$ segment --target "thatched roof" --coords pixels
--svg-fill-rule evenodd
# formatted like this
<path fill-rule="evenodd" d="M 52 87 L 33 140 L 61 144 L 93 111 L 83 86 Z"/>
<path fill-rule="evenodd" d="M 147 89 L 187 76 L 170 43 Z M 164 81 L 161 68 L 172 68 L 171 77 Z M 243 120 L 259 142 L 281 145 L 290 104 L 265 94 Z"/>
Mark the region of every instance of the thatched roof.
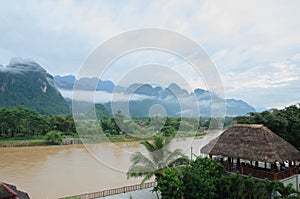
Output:
<path fill-rule="evenodd" d="M 238 158 L 255 161 L 269 162 L 272 163 L 276 161 L 282 162 L 286 160 L 300 160 L 300 152 L 287 142 L 266 127 L 262 125 L 256 125 L 237 124 L 225 131 L 218 137 L 211 141 L 201 149 L 201 153 L 213 155 L 221 155 L 227 157 Z"/>

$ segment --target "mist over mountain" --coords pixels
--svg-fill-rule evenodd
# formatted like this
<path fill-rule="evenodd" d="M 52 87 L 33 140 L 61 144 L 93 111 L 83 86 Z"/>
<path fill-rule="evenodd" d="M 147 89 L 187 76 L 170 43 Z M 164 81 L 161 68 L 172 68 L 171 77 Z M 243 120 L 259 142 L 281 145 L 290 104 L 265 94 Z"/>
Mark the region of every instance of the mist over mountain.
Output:
<path fill-rule="evenodd" d="M 179 116 L 183 114 L 187 116 L 193 112 L 195 112 L 195 107 L 199 107 L 198 113 L 202 116 L 211 116 L 211 100 L 215 101 L 215 106 L 220 106 L 225 103 L 226 111 L 226 115 L 231 116 L 244 115 L 250 112 L 255 112 L 255 109 L 250 105 L 242 100 L 230 99 L 222 99 L 214 94 L 206 90 L 198 88 L 192 92 L 188 92 L 187 90 L 183 89 L 175 83 L 171 83 L 168 87 L 164 88 L 159 86 L 154 86 L 149 84 L 135 83 L 127 87 L 117 86 L 111 81 L 107 80 L 105 81 L 94 78 L 82 78 L 77 81 L 76 89 L 78 90 L 94 92 L 96 89 L 96 99 L 100 99 L 100 103 L 104 104 L 111 113 L 118 110 L 134 116 L 149 116 L 149 110 L 152 106 L 157 105 L 164 107 L 166 113 L 165 114 L 169 116 Z M 56 84 L 63 93 L 71 92 L 76 79 L 72 76 L 63 76 L 65 77 L 57 76 L 54 77 Z M 114 95 L 114 101 L 112 101 L 112 95 Z"/>
<path fill-rule="evenodd" d="M 19 105 L 27 107 L 37 111 L 42 114 L 61 114 L 70 113 L 70 110 L 60 92 L 56 89 L 54 81 L 52 76 L 42 67 L 37 63 L 30 59 L 14 58 L 10 62 L 7 66 L 0 66 L 0 107 L 5 107 L 10 108 Z"/>
<path fill-rule="evenodd" d="M 78 80 L 77 85 L 79 85 L 77 88 L 81 90 L 90 90 L 105 91 L 111 93 L 112 93 L 115 88 L 115 86 L 113 82 L 108 80 L 109 81 L 103 81 L 96 78 L 82 78 Z M 54 76 L 55 83 L 58 88 L 68 90 L 72 90 L 74 86 L 74 84 L 76 80 L 74 76 L 70 75 L 65 76 L 61 76 L 57 75 L 58 76 Z M 95 87 L 96 84 L 96 89 Z"/>
<path fill-rule="evenodd" d="M 19 58 L 13 58 L 7 66 L 0 66 L 0 107 L 5 107 L 10 108 L 17 105 L 21 105 L 35 110 L 42 114 L 63 114 L 71 112 L 70 106 L 71 102 L 66 103 L 66 98 L 72 98 L 72 92 L 75 82 L 77 90 L 82 91 L 83 98 L 89 92 L 96 90 L 96 103 L 100 103 L 104 104 L 108 111 L 112 113 L 118 110 L 133 116 L 149 116 L 150 109 L 154 107 L 164 109 L 162 113 L 169 116 L 196 116 L 195 114 L 203 116 L 211 116 L 212 101 L 215 102 L 214 106 L 220 106 L 225 103 L 227 116 L 244 115 L 255 110 L 252 106 L 241 100 L 229 99 L 225 100 L 206 90 L 198 88 L 191 92 L 184 89 L 175 83 L 171 83 L 168 87 L 154 86 L 150 84 L 135 83 L 127 87 L 117 86 L 110 80 L 100 80 L 97 78 L 82 78 L 78 80 L 72 75 L 52 77 L 41 65 L 32 60 Z M 69 91 L 69 96 L 65 95 Z M 85 99 L 79 99 L 84 101 Z M 63 97 L 60 92 L 64 95 Z"/>

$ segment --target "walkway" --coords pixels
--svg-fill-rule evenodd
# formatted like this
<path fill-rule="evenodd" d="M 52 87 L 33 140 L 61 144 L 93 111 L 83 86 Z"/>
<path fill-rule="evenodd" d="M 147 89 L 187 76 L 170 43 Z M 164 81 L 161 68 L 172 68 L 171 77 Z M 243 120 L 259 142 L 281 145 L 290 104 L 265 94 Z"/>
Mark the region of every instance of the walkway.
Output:
<path fill-rule="evenodd" d="M 131 193 L 133 198 L 143 198 L 147 199 L 147 198 L 151 199 L 154 195 L 156 199 L 157 198 L 155 193 L 151 193 L 152 188 L 156 186 L 156 182 L 147 182 L 149 183 L 145 183 L 142 185 L 139 184 L 135 185 L 126 186 L 118 188 L 91 193 L 87 193 L 79 195 L 73 196 L 69 196 L 61 198 L 59 199 L 67 199 L 71 198 L 82 199 L 89 199 L 108 198 L 124 198 L 129 199 Z"/>

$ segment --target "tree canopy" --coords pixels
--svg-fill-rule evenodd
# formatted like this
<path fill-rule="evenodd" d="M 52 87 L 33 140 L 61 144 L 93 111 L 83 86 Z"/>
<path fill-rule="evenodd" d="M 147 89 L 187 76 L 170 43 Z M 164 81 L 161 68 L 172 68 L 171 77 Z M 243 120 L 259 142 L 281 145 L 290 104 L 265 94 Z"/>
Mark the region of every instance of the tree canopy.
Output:
<path fill-rule="evenodd" d="M 180 199 L 184 198 L 193 199 L 207 199 L 205 198 L 216 199 L 230 198 L 237 199 L 260 199 L 283 198 L 281 199 L 291 198 L 298 199 L 300 195 L 291 185 L 285 186 L 279 181 L 271 181 L 260 179 L 255 179 L 250 176 L 246 177 L 238 174 L 233 174 L 225 173 L 224 167 L 219 163 L 209 158 L 201 158 L 199 157 L 190 164 L 180 169 L 170 168 L 165 169 L 161 176 L 157 181 L 158 184 L 156 189 L 161 192 L 162 199 Z"/>
<path fill-rule="evenodd" d="M 0 138 L 31 138 L 35 137 L 44 136 L 47 132 L 52 131 L 60 131 L 68 135 L 77 133 L 72 115 L 56 115 L 44 116 L 33 110 L 21 106 L 17 106 L 11 109 L 4 108 L 0 108 Z"/>

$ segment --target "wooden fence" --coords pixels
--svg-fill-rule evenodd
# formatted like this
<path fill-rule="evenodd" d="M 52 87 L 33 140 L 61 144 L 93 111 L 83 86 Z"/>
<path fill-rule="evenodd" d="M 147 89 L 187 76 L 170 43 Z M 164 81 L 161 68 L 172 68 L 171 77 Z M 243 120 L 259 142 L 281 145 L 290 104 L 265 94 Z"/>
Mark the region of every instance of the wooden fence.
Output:
<path fill-rule="evenodd" d="M 124 187 L 107 190 L 100 191 L 98 192 L 88 193 L 72 196 L 64 197 L 59 199 L 94 199 L 96 198 L 108 196 L 115 195 L 128 192 L 145 189 L 153 187 L 154 187 L 158 184 L 155 182 L 149 182 L 147 183 L 134 185 L 124 186 Z"/>

